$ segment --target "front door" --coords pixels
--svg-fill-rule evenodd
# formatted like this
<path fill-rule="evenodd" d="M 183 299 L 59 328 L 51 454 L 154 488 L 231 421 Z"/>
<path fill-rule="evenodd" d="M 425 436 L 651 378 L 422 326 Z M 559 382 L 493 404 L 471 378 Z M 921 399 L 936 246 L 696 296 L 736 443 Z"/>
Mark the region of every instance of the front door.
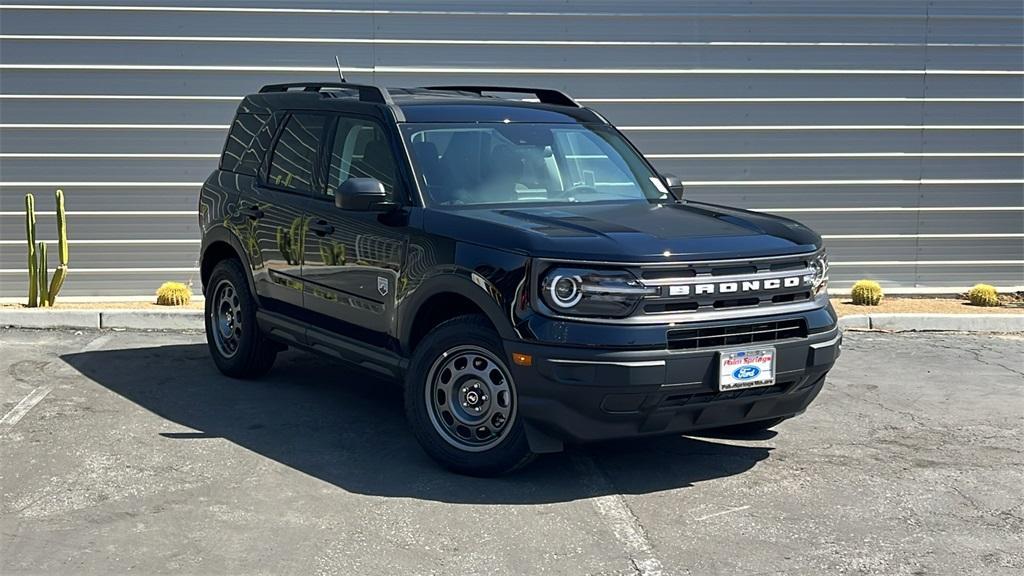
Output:
<path fill-rule="evenodd" d="M 340 334 L 386 348 L 407 242 L 406 228 L 391 221 L 380 213 L 346 211 L 335 207 L 334 193 L 347 178 L 374 178 L 380 181 L 393 199 L 405 197 L 395 192 L 398 185 L 394 152 L 380 124 L 368 118 L 347 115 L 337 117 L 330 143 L 329 159 L 325 185 L 318 194 L 314 194 L 308 209 L 309 227 L 306 237 L 306 258 L 303 268 L 304 304 L 314 324 Z"/>
<path fill-rule="evenodd" d="M 266 171 L 257 187 L 256 193 L 240 204 L 239 211 L 255 223 L 256 241 L 261 257 L 261 266 L 253 272 L 256 289 L 266 309 L 293 313 L 301 310 L 303 297 L 301 275 L 301 267 L 308 252 L 305 241 L 309 223 L 305 210 L 308 199 L 319 180 L 316 166 L 327 116 L 312 114 L 293 114 L 283 119 L 284 124 L 274 145 Z"/>

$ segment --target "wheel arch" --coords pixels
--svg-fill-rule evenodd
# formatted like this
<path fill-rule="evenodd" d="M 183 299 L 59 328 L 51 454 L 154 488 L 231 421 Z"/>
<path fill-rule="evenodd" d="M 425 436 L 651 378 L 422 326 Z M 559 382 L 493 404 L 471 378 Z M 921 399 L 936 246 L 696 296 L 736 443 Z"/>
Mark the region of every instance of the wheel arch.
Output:
<path fill-rule="evenodd" d="M 461 315 L 478 314 L 484 316 L 503 339 L 516 339 L 518 336 L 500 302 L 467 278 L 450 276 L 435 278 L 428 286 L 417 289 L 409 301 L 402 306 L 404 313 L 400 315 L 399 340 L 404 350 L 410 355 L 415 347 L 432 328 L 447 320 Z"/>
<path fill-rule="evenodd" d="M 204 293 L 210 276 L 217 263 L 230 258 L 238 259 L 245 269 L 247 282 L 251 293 L 256 297 L 255 285 L 253 280 L 251 264 L 235 235 L 223 227 L 214 227 L 204 233 L 203 244 L 200 257 L 200 276 Z"/>

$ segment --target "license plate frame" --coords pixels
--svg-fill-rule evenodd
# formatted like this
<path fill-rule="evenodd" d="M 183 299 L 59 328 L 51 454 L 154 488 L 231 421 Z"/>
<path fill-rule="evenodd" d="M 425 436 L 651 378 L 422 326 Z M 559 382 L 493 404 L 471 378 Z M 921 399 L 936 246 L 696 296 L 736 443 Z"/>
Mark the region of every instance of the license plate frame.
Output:
<path fill-rule="evenodd" d="M 776 366 L 777 356 L 775 347 L 764 346 L 762 347 L 724 350 L 718 351 L 718 391 L 727 392 L 752 388 L 775 386 L 776 378 Z"/>

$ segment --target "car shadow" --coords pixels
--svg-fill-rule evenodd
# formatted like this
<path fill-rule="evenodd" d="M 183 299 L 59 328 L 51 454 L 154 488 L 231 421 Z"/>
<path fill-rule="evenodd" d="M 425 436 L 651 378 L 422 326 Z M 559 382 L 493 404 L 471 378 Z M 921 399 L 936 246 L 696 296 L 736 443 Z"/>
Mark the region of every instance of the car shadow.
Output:
<path fill-rule="evenodd" d="M 258 381 L 228 379 L 216 370 L 203 344 L 91 351 L 64 355 L 62 359 L 89 379 L 149 411 L 196 432 L 163 432 L 162 436 L 186 442 L 218 437 L 353 493 L 471 504 L 523 504 L 564 502 L 612 493 L 641 494 L 685 487 L 701 481 L 742 473 L 769 456 L 770 448 L 734 445 L 678 436 L 610 442 L 569 449 L 567 454 L 543 456 L 522 471 L 500 478 L 482 479 L 456 475 L 438 466 L 421 451 L 405 424 L 399 385 L 305 353 L 289 351 L 280 355 L 273 371 Z M 596 473 L 606 478 L 581 482 L 581 475 Z M 590 456 L 598 466 L 579 466 Z"/>

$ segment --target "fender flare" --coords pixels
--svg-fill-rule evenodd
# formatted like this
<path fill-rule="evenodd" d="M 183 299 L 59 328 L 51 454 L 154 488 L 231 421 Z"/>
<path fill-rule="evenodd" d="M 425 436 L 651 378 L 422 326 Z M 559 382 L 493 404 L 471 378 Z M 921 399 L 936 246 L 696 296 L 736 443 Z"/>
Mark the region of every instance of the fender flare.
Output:
<path fill-rule="evenodd" d="M 250 291 L 255 299 L 257 296 L 253 276 L 251 263 L 246 252 L 242 247 L 241 243 L 235 234 L 222 225 L 216 225 L 204 231 L 202 245 L 200 255 L 200 267 L 202 271 L 208 248 L 217 243 L 225 243 L 229 245 L 234 252 L 236 257 L 241 261 L 246 272 L 246 277 Z"/>
<path fill-rule="evenodd" d="M 412 334 L 413 325 L 423 305 L 431 298 L 440 294 L 451 293 L 467 298 L 479 308 L 490 321 L 502 338 L 508 340 L 517 340 L 519 336 L 514 328 L 507 311 L 503 309 L 501 302 L 488 290 L 473 281 L 470 277 L 471 272 L 463 269 L 440 272 L 428 278 L 408 296 L 401 304 L 399 313 L 398 338 L 403 349 L 408 350 Z"/>

